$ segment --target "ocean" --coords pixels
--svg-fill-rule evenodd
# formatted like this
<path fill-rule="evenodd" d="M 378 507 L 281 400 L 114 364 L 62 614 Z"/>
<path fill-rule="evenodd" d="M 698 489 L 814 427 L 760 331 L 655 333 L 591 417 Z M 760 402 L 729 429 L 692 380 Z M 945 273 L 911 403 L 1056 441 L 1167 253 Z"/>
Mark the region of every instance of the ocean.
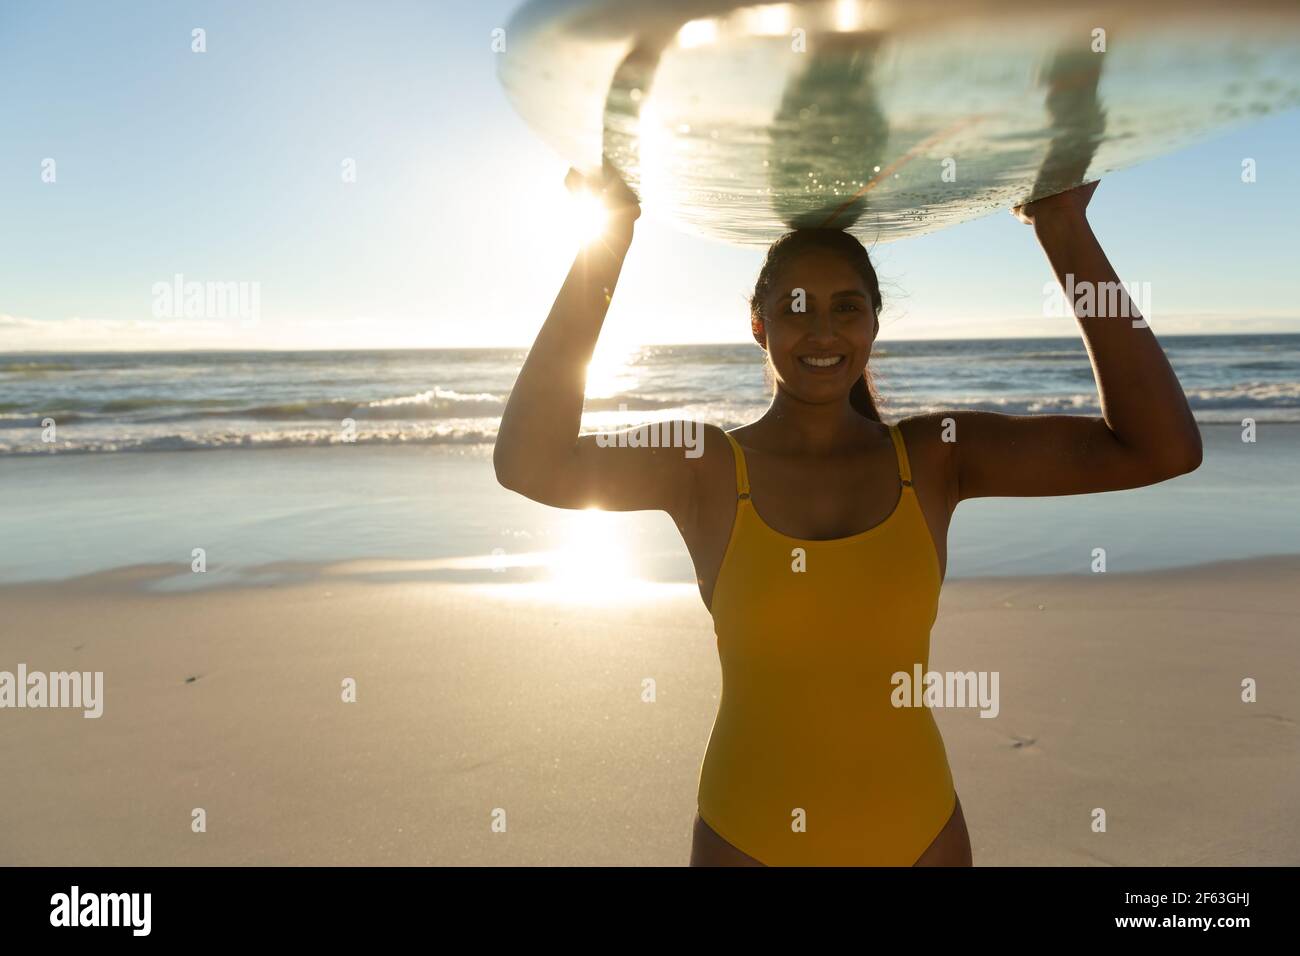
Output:
<path fill-rule="evenodd" d="M 223 352 L 0 355 L 0 455 L 251 449 L 339 444 L 492 445 L 503 406 L 527 351 L 521 349 L 322 352 Z M 1018 414 L 1098 414 L 1097 393 L 1080 339 L 889 341 L 871 360 L 887 421 L 938 409 L 980 409 Z M 696 419 L 730 428 L 760 416 L 769 399 L 761 351 L 752 344 L 646 346 L 624 355 L 598 355 L 589 376 L 584 430 L 670 418 Z M 1300 421 L 1300 335 L 1170 336 L 1162 341 L 1200 423 Z"/>
<path fill-rule="evenodd" d="M 141 565 L 172 568 L 165 588 L 277 583 L 368 560 L 366 575 L 569 589 L 584 600 L 615 595 L 626 580 L 691 587 L 695 571 L 670 517 L 658 512 L 610 514 L 548 508 L 499 487 L 489 456 L 500 414 L 525 353 L 524 349 L 445 351 L 21 355 L 0 358 L 0 582 L 56 580 Z M 1094 548 L 1106 549 L 1110 574 L 1300 551 L 1300 335 L 1169 337 L 1162 340 L 1201 425 L 1207 454 L 1200 470 L 1157 485 L 1110 494 L 1028 499 L 980 499 L 960 504 L 950 528 L 948 577 L 1091 572 Z M 931 408 L 978 408 L 1013 413 L 1098 413 L 1091 371 L 1079 340 L 886 342 L 872 361 L 888 422 Z M 769 396 L 758 348 L 746 345 L 649 346 L 626 354 L 598 353 L 589 374 L 584 430 L 684 416 L 731 428 L 761 415 Z M 1257 421 L 1255 441 L 1243 441 L 1244 418 Z M 205 572 L 192 572 L 196 548 L 204 554 Z"/>

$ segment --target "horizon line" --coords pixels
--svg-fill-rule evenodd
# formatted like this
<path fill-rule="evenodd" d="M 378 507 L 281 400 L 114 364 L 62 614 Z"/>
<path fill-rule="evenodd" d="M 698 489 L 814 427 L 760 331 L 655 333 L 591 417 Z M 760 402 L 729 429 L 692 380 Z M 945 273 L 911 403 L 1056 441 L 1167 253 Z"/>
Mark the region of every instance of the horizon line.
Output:
<path fill-rule="evenodd" d="M 434 345 L 371 347 L 279 347 L 247 346 L 171 348 L 131 347 L 117 349 L 97 348 L 70 348 L 56 349 L 22 348 L 14 350 L 0 350 L 0 355 L 99 355 L 151 353 L 165 354 L 242 353 L 325 353 L 519 350 L 532 348 L 535 342 L 524 344 L 469 345 Z M 1051 336 L 971 336 L 889 339 L 879 345 L 946 342 L 1036 341 L 1058 341 L 1083 342 L 1082 335 Z M 1159 340 L 1217 337 L 1300 337 L 1300 330 L 1295 331 L 1253 332 L 1211 331 L 1201 332 L 1170 332 L 1159 336 Z M 711 342 L 646 342 L 633 347 L 706 348 L 724 346 L 758 345 L 751 340 L 728 340 Z"/>

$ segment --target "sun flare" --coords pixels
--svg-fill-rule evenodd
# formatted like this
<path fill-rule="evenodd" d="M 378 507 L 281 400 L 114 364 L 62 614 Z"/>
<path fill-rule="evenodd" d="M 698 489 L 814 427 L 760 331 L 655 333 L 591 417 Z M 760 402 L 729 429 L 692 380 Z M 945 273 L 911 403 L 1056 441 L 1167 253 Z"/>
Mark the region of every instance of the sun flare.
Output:
<path fill-rule="evenodd" d="M 580 598 L 586 601 L 594 601 L 619 595 L 638 582 L 634 564 L 626 546 L 626 535 L 620 532 L 619 517 L 593 507 L 567 514 L 563 545 L 551 558 L 551 584 L 555 593 L 571 599 Z"/>
<path fill-rule="evenodd" d="M 600 340 L 587 367 L 585 396 L 590 399 L 609 398 L 615 395 L 631 391 L 637 387 L 639 380 L 633 366 L 641 347 L 633 342 L 612 337 Z"/>
<path fill-rule="evenodd" d="M 583 190 L 576 193 L 571 197 L 568 221 L 568 226 L 572 237 L 577 244 L 584 246 L 598 238 L 604 231 L 609 219 L 608 211 L 599 198 L 588 191 Z"/>

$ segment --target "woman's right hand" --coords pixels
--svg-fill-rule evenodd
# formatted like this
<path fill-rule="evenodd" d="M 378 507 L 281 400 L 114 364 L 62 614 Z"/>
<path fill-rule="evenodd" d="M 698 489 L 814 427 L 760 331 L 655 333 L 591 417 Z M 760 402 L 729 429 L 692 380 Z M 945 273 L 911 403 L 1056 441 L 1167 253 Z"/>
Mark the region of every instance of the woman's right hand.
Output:
<path fill-rule="evenodd" d="M 576 169 L 570 169 L 565 179 L 566 189 L 575 194 L 585 192 L 599 200 L 608 213 L 607 231 L 616 233 L 631 232 L 632 225 L 641 213 L 640 201 L 606 157 L 603 162 L 601 173 L 593 176 L 585 176 Z"/>

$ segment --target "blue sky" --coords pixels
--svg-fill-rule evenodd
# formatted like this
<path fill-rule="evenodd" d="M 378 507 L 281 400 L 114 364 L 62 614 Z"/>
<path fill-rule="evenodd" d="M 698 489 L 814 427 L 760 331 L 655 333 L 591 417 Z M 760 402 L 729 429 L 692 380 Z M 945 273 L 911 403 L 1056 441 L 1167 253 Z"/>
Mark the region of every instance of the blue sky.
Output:
<path fill-rule="evenodd" d="M 568 166 L 514 115 L 496 78 L 490 31 L 507 23 L 515 2 L 80 3 L 52 1 L 0 5 L 0 225 L 0 349 L 526 345 L 538 331 L 574 252 L 554 228 L 568 201 L 561 181 Z M 1093 224 L 1123 278 L 1152 283 L 1157 332 L 1300 331 L 1295 278 L 1299 197 L 1300 118 L 1293 110 L 1104 179 L 1093 203 Z M 1030 230 L 1003 213 L 933 234 L 875 247 L 886 299 L 883 337 L 1074 335 L 1073 320 L 1042 317 L 1042 285 L 1050 277 Z M 762 252 L 685 236 L 666 223 L 644 218 L 606 325 L 606 337 L 621 342 L 743 341 L 749 333 L 744 298 L 751 288 Z M 189 279 L 259 283 L 262 315 L 255 327 L 193 319 L 158 320 L 151 313 L 153 284 L 179 273 Z M 1241 158 L 1257 160 L 1258 182 L 1241 183 Z M 192 28 L 207 30 L 207 53 L 190 52 Z M 356 183 L 341 182 L 341 162 L 356 160 Z M 40 180 L 45 158 L 56 160 L 57 182 Z"/>

